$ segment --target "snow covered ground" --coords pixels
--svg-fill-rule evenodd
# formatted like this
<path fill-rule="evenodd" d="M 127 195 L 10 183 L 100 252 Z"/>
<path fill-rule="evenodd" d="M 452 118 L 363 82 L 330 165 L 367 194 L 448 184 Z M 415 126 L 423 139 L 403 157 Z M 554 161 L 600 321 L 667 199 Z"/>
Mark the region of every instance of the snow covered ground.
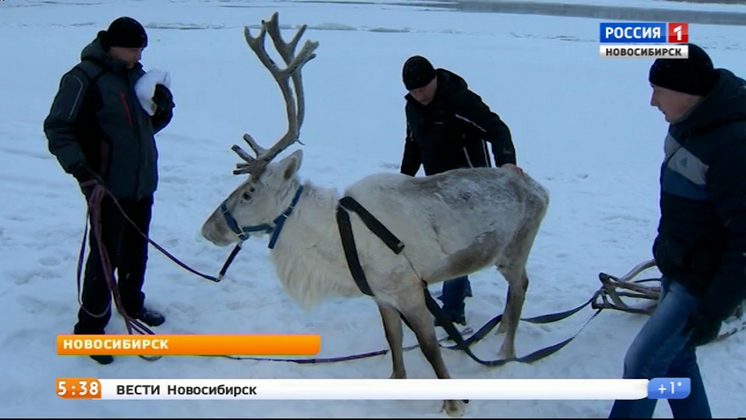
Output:
<path fill-rule="evenodd" d="M 161 174 L 151 237 L 198 271 L 216 274 L 230 250 L 212 247 L 198 236 L 200 224 L 241 180 L 230 173 L 238 158 L 228 149 L 247 131 L 267 145 L 285 131 L 284 107 L 273 80 L 244 43 L 241 25 L 255 25 L 276 10 L 287 27 L 308 23 L 306 38 L 320 41 L 317 58 L 304 69 L 308 110 L 302 136 L 305 153 L 302 176 L 338 189 L 368 174 L 397 171 L 403 144 L 403 88 L 400 78 L 401 63 L 411 54 L 422 54 L 460 74 L 510 125 L 518 151 L 518 163 L 552 191 L 551 206 L 529 262 L 530 283 L 524 317 L 573 308 L 599 288 L 598 272 L 621 274 L 648 257 L 657 221 L 658 171 L 666 125 L 658 111 L 649 106 L 648 60 L 602 60 L 597 53 L 598 20 L 428 11 L 393 5 L 241 1 L 112 1 L 64 3 L 6 0 L 0 4 L 0 33 L 4 63 L 0 70 L 0 183 L 0 292 L 4 322 L 0 326 L 1 416 L 214 417 L 438 416 L 439 401 L 391 402 L 104 401 L 94 402 L 61 400 L 52 393 L 54 377 L 149 378 L 387 378 L 391 365 L 388 356 L 343 363 L 316 366 L 192 357 L 165 358 L 153 363 L 121 356 L 110 366 L 99 366 L 86 357 L 57 357 L 54 350 L 55 335 L 71 332 L 77 309 L 75 271 L 85 214 L 84 203 L 72 178 L 64 174 L 47 150 L 41 126 L 62 73 L 77 62 L 81 48 L 116 16 L 128 14 L 146 24 L 152 41 L 143 58 L 145 67 L 170 70 L 177 109 L 173 123 L 158 136 Z M 378 312 L 370 300 L 331 301 L 304 314 L 283 294 L 267 258 L 266 241 L 251 241 L 237 258 L 224 281 L 216 285 L 184 271 L 152 248 L 146 285 L 147 302 L 169 317 L 157 333 L 321 333 L 323 358 L 386 348 Z M 625 350 L 646 318 L 606 310 L 569 346 L 535 365 L 510 364 L 496 369 L 482 368 L 463 354 L 445 350 L 446 362 L 455 378 L 619 378 Z M 744 415 L 746 335 L 742 333 L 698 351 L 715 417 Z M 468 417 L 605 417 L 611 401 L 471 401 Z M 691 40 L 707 47 L 717 65 L 744 72 L 745 30 L 737 27 L 690 25 Z M 507 286 L 493 269 L 472 275 L 475 297 L 468 301 L 468 317 L 476 327 L 502 310 Z M 591 313 L 590 308 L 558 324 L 519 326 L 516 349 L 520 356 L 573 335 Z M 417 350 L 405 354 L 410 377 L 433 378 L 432 370 Z M 502 337 L 492 335 L 474 349 L 483 358 L 495 358 Z M 114 315 L 108 333 L 124 333 L 122 319 Z M 660 403 L 655 416 L 671 417 L 666 402 Z M 408 332 L 405 345 L 414 341 Z"/>
<path fill-rule="evenodd" d="M 531 3 L 557 3 L 571 5 L 616 6 L 677 10 L 714 11 L 732 12 L 741 13 L 746 12 L 746 4 L 721 3 L 696 0 L 626 0 L 622 1 L 614 0 L 511 0 L 511 1 Z M 457 2 L 462 1 L 471 1 L 500 2 L 504 0 L 456 0 Z M 418 0 L 410 0 L 415 2 Z"/>

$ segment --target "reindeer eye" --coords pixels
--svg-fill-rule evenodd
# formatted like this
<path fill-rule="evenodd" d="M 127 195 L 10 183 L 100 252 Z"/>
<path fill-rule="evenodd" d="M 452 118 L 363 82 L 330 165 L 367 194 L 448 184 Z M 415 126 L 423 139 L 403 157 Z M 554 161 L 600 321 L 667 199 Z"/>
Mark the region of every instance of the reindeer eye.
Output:
<path fill-rule="evenodd" d="M 244 192 L 242 195 L 242 199 L 247 201 L 251 199 L 251 195 L 248 193 Z M 253 192 L 253 189 L 252 190 Z"/>

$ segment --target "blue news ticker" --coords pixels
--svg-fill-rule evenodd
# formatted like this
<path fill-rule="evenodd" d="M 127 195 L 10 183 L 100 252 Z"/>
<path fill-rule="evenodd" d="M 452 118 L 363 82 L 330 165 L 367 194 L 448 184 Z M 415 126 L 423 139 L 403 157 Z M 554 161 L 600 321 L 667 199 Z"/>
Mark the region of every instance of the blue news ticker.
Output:
<path fill-rule="evenodd" d="M 659 44 L 667 42 L 667 22 L 654 23 L 648 22 L 634 22 L 630 23 L 624 22 L 601 22 L 599 37 L 600 43 L 618 43 L 629 44 L 644 43 Z"/>
<path fill-rule="evenodd" d="M 691 388 L 691 383 L 690 378 L 654 378 L 648 382 L 648 399 L 682 399 L 689 396 Z"/>

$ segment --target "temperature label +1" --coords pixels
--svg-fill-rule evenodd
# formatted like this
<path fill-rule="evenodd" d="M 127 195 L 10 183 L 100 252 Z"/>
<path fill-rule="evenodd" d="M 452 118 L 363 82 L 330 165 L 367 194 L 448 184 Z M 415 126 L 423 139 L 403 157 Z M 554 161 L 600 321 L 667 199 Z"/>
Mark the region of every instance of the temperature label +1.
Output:
<path fill-rule="evenodd" d="M 648 382 L 648 398 L 653 399 L 682 399 L 688 397 L 690 392 L 690 378 L 654 378 Z"/>

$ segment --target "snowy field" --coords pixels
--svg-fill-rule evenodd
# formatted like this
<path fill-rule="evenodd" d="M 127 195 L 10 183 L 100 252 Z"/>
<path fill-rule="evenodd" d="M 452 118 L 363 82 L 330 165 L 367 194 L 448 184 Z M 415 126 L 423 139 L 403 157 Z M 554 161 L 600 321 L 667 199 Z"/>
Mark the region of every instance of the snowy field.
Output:
<path fill-rule="evenodd" d="M 247 131 L 267 146 L 285 131 L 284 107 L 274 81 L 245 44 L 241 30 L 279 11 L 281 23 L 291 28 L 308 23 L 306 38 L 319 41 L 318 57 L 305 67 L 307 113 L 302 133 L 305 154 L 301 175 L 320 185 L 339 189 L 370 173 L 399 171 L 404 133 L 401 65 L 409 55 L 420 54 L 460 74 L 511 127 L 520 165 L 550 190 L 552 202 L 528 265 L 530 284 L 523 316 L 527 317 L 572 308 L 589 298 L 600 285 L 596 275 L 601 271 L 619 275 L 648 258 L 657 223 L 658 173 L 666 125 L 660 113 L 649 105 L 648 60 L 605 60 L 598 58 L 598 20 L 438 11 L 383 4 L 325 4 L 306 2 L 115 1 L 63 3 L 9 0 L 0 3 L 0 34 L 5 65 L 0 68 L 0 197 L 0 307 L 5 321 L 0 326 L 0 371 L 4 375 L 0 416 L 106 417 L 439 417 L 440 401 L 388 402 L 107 401 L 95 402 L 61 400 L 53 394 L 54 378 L 62 376 L 113 378 L 388 378 L 391 365 L 388 355 L 338 364 L 310 365 L 176 356 L 149 363 L 137 357 L 121 357 L 104 367 L 85 357 L 57 357 L 54 336 L 71 332 L 77 309 L 75 273 L 85 214 L 84 202 L 72 177 L 65 175 L 49 152 L 41 128 L 61 75 L 77 62 L 81 49 L 116 16 L 131 15 L 147 26 L 151 40 L 143 58 L 144 67 L 171 71 L 176 105 L 174 122 L 158 136 L 161 177 L 150 236 L 196 270 L 215 275 L 231 250 L 212 247 L 197 233 L 204 220 L 241 179 L 230 174 L 238 157 L 228 149 Z M 269 263 L 266 240 L 248 242 L 222 282 L 215 284 L 190 274 L 152 248 L 146 285 L 147 302 L 168 316 L 158 333 L 319 333 L 322 337 L 321 357 L 341 356 L 387 348 L 376 307 L 369 298 L 329 302 L 310 312 L 304 313 L 284 295 Z M 605 310 L 568 347 L 533 365 L 511 364 L 495 369 L 482 368 L 461 352 L 443 351 L 447 365 L 455 378 L 620 378 L 625 351 L 646 318 Z M 744 416 L 746 332 L 698 351 L 715 417 Z M 467 417 L 606 417 L 612 401 L 471 401 Z M 690 25 L 690 39 L 708 48 L 716 64 L 746 74 L 746 28 Z M 467 316 L 476 328 L 503 309 L 507 287 L 500 275 L 490 269 L 472 276 L 474 298 L 467 301 Z M 515 343 L 520 356 L 573 335 L 593 311 L 588 309 L 566 320 L 544 326 L 521 323 Z M 410 378 L 435 377 L 425 359 L 415 350 L 405 355 Z M 494 358 L 503 337 L 491 335 L 474 349 L 481 358 Z M 123 320 L 115 314 L 107 332 L 124 333 Z M 666 402 L 658 404 L 656 417 L 671 417 Z M 404 345 L 415 342 L 408 330 Z"/>
<path fill-rule="evenodd" d="M 622 1 L 618 0 L 509 0 L 514 2 L 537 3 L 576 5 L 586 5 L 620 7 L 618 6 L 652 9 L 683 10 L 708 11 L 716 11 L 742 13 L 746 12 L 746 4 L 725 4 L 695 0 L 626 0 Z M 482 2 L 489 3 L 491 2 L 498 3 L 504 0 L 456 0 L 456 2 Z M 408 0 L 416 3 L 418 0 Z M 378 1 L 386 1 L 384 0 L 375 0 Z"/>

